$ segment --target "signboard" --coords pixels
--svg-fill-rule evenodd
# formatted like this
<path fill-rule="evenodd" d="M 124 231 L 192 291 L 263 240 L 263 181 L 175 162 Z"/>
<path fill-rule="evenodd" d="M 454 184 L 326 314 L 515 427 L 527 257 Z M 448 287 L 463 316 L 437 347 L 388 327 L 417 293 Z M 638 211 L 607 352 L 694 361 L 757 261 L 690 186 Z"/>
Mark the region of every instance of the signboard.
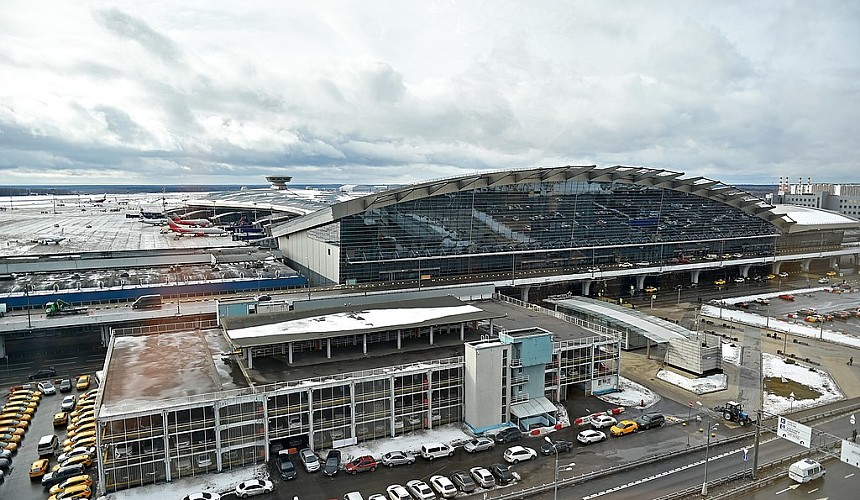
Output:
<path fill-rule="evenodd" d="M 841 447 L 840 460 L 847 464 L 860 468 L 860 445 L 849 440 L 846 439 L 841 441 Z"/>
<path fill-rule="evenodd" d="M 807 448 L 810 448 L 811 436 L 811 427 L 792 421 L 780 416 L 778 422 L 777 432 L 778 436 L 794 442 Z"/>

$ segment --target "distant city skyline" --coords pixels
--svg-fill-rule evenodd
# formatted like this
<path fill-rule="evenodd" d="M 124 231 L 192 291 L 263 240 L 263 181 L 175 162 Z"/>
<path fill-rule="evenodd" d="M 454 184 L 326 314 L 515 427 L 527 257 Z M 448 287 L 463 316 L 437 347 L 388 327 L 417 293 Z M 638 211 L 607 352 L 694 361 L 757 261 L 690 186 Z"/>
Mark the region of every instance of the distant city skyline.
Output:
<path fill-rule="evenodd" d="M 782 177 L 832 183 L 859 183 L 857 118 L 860 114 L 860 8 L 850 2 L 727 1 L 491 2 L 419 2 L 277 1 L 242 2 L 210 1 L 123 3 L 86 1 L 67 3 L 16 2 L 0 14 L 0 181 L 4 185 L 260 185 L 266 175 L 292 175 L 296 184 L 405 184 L 487 170 L 565 165 L 644 166 L 710 178 L 732 185 L 773 185 Z"/>

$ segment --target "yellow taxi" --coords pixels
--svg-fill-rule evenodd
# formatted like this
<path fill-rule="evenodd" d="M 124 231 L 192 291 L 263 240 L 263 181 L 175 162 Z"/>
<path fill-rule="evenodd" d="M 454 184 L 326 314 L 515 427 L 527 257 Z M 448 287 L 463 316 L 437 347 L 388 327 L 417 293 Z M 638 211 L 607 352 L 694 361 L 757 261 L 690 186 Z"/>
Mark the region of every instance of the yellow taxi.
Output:
<path fill-rule="evenodd" d="M 7 450 L 13 452 L 17 451 L 19 447 L 19 443 L 15 442 L 0 441 L 0 450 Z"/>
<path fill-rule="evenodd" d="M 77 380 L 76 389 L 80 391 L 83 391 L 88 389 L 90 385 L 90 375 L 80 375 Z"/>
<path fill-rule="evenodd" d="M 837 274 L 836 271 L 831 270 L 826 272 L 826 276 L 830 277 L 834 277 L 838 275 Z"/>
<path fill-rule="evenodd" d="M 26 433 L 25 429 L 14 427 L 0 427 L 0 434 L 9 434 L 22 436 Z"/>
<path fill-rule="evenodd" d="M 15 411 L 6 412 L 0 413 L 0 420 L 6 420 L 10 419 L 31 421 L 34 415 L 27 413 L 23 413 Z"/>
<path fill-rule="evenodd" d="M 635 433 L 638 429 L 638 424 L 631 420 L 621 420 L 610 428 L 610 434 L 613 436 L 622 436 L 628 434 Z"/>
<path fill-rule="evenodd" d="M 647 293 L 654 293 L 658 291 L 659 290 L 655 287 L 653 286 L 649 286 L 644 289 L 644 291 Z"/>
<path fill-rule="evenodd" d="M 768 274 L 766 277 L 767 280 L 774 280 L 776 277 L 776 275 L 772 274 Z"/>
<path fill-rule="evenodd" d="M 718 279 L 714 281 L 714 285 L 721 286 L 726 285 L 726 280 L 724 279 Z"/>
<path fill-rule="evenodd" d="M 35 413 L 36 409 L 35 407 L 8 404 L 2 408 L 2 414 L 9 413 L 16 413 L 27 414 L 31 415 Z"/>
<path fill-rule="evenodd" d="M 64 447 L 68 445 L 81 446 L 84 446 L 77 443 L 83 439 L 92 438 L 94 439 L 95 435 L 95 428 L 89 429 L 76 433 L 75 435 L 64 440 L 62 444 Z"/>
<path fill-rule="evenodd" d="M 71 439 L 78 435 L 89 431 L 93 431 L 95 428 L 95 422 L 91 422 L 77 427 L 67 432 L 67 438 Z"/>
<path fill-rule="evenodd" d="M 88 415 L 79 418 L 73 421 L 68 424 L 66 430 L 69 431 L 73 431 L 78 429 L 88 424 L 91 424 L 95 422 L 94 415 Z"/>
<path fill-rule="evenodd" d="M 64 489 L 61 493 L 49 496 L 47 500 L 56 500 L 85 499 L 89 499 L 92 495 L 89 485 L 83 484 L 77 484 Z"/>
<path fill-rule="evenodd" d="M 0 420 L 0 427 L 15 427 L 23 429 L 27 429 L 31 423 L 27 420 L 19 420 L 9 418 L 11 419 L 4 419 Z"/>
<path fill-rule="evenodd" d="M 48 469 L 49 463 L 49 459 L 38 459 L 33 462 L 29 470 L 29 478 L 39 478 L 45 475 Z"/>
<path fill-rule="evenodd" d="M 83 407 L 85 408 L 80 408 L 73 411 L 70 415 L 72 422 L 83 417 L 92 415 L 94 413 L 94 409 L 91 407 Z"/>
<path fill-rule="evenodd" d="M 54 415 L 53 420 L 53 427 L 60 427 L 67 424 L 68 420 L 68 412 L 59 412 Z"/>
<path fill-rule="evenodd" d="M 49 495 L 58 495 L 68 488 L 78 485 L 92 486 L 92 480 L 89 475 L 84 474 L 84 475 L 73 476 L 50 488 Z"/>
<path fill-rule="evenodd" d="M 23 436 L 18 434 L 4 433 L 0 433 L 0 441 L 7 442 L 18 443 L 22 440 Z"/>
<path fill-rule="evenodd" d="M 69 458 L 63 462 L 56 465 L 52 468 L 52 471 L 55 471 L 62 467 L 70 465 L 79 464 L 83 465 L 85 469 L 86 468 L 91 466 L 93 462 L 91 457 L 86 454 L 82 454 Z"/>
<path fill-rule="evenodd" d="M 38 398 L 33 398 L 29 396 L 23 396 L 19 397 L 10 397 L 7 401 L 6 405 L 24 405 L 28 406 L 33 405 L 38 406 L 40 399 Z"/>
<path fill-rule="evenodd" d="M 69 444 L 64 444 L 62 449 L 62 453 L 67 453 L 75 448 L 80 447 L 86 447 L 95 446 L 95 436 L 83 438 L 76 442 L 73 442 Z"/>

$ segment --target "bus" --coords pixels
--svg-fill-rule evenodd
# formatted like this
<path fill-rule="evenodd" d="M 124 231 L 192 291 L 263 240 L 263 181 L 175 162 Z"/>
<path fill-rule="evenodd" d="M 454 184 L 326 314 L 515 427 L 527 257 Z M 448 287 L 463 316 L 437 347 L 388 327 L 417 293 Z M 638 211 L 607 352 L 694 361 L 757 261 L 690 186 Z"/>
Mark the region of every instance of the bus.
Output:
<path fill-rule="evenodd" d="M 135 300 L 132 305 L 132 309 L 160 308 L 162 304 L 162 298 L 160 294 L 153 294 L 151 295 L 144 295 Z"/>

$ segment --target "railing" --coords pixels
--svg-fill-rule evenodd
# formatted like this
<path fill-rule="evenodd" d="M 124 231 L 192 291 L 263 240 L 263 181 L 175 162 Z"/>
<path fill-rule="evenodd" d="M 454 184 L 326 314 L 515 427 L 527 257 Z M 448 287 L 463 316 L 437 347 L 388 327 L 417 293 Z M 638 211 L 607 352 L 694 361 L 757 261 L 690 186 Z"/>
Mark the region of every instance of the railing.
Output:
<path fill-rule="evenodd" d="M 526 401 L 531 398 L 529 398 L 529 394 L 526 392 L 520 392 L 520 393 L 513 395 L 511 398 L 512 403 L 515 403 L 523 401 Z"/>

